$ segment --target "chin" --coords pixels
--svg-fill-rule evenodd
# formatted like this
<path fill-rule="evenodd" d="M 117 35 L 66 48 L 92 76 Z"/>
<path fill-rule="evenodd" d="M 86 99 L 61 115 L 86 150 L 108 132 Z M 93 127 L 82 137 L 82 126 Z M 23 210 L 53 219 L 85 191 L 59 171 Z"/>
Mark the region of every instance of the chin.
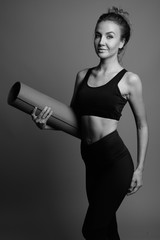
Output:
<path fill-rule="evenodd" d="M 97 53 L 97 56 L 101 59 L 105 59 L 110 58 L 116 55 L 118 54 L 116 53 L 111 53 L 113 54 L 109 53 L 111 54 L 101 53 Z"/>
<path fill-rule="evenodd" d="M 109 54 L 103 53 L 101 53 L 97 52 L 97 56 L 101 58 L 105 58 L 109 57 Z"/>
<path fill-rule="evenodd" d="M 106 59 L 110 57 L 110 55 L 102 54 L 97 54 L 97 56 L 101 59 Z"/>

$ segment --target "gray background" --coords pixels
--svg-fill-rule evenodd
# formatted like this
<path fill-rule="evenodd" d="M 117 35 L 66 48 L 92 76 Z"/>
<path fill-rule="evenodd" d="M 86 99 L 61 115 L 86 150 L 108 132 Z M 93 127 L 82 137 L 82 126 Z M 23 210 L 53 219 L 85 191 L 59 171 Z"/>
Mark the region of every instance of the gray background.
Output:
<path fill-rule="evenodd" d="M 160 239 L 160 190 L 159 186 L 160 176 L 159 172 L 160 166 L 159 153 L 159 122 L 160 118 L 159 109 L 159 55 L 160 51 L 159 44 L 160 33 L 159 28 L 160 16 L 159 12 L 160 4 L 158 0 L 148 1 L 144 0 L 136 1 L 123 0 L 119 1 L 91 0 L 80 1 L 76 0 L 38 0 L 0 0 L 0 25 L 1 32 L 0 43 L 0 74 L 1 78 L 0 95 L 0 107 L 1 115 L 0 128 L 1 150 L 0 173 L 0 239 L 33 240 L 37 239 L 74 240 L 82 240 L 81 228 L 87 207 L 87 201 L 85 191 L 85 169 L 80 154 L 79 147 L 80 141 L 73 137 L 62 132 L 46 131 L 41 131 L 34 125 L 29 116 L 7 105 L 7 97 L 9 89 L 16 81 L 20 81 L 69 105 L 72 94 L 76 75 L 79 70 L 96 65 L 98 61 L 93 49 L 93 37 L 94 29 L 97 19 L 109 6 L 116 5 L 129 11 L 133 29 L 132 36 L 123 59 L 124 67 L 140 76 L 143 83 L 145 104 L 147 109 L 148 121 L 150 129 L 150 140 L 144 175 L 144 186 L 136 194 L 126 198 L 118 211 L 119 231 L 123 240 L 151 240 Z M 136 161 L 136 130 L 133 116 L 128 104 L 124 111 L 119 127 L 119 131 L 123 139 L 130 150 L 135 163 Z"/>

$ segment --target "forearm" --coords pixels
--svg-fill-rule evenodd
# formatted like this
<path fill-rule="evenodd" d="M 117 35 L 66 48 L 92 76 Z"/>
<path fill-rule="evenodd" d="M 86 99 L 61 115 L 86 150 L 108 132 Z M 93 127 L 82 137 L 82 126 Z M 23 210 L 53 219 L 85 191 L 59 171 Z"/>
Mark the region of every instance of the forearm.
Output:
<path fill-rule="evenodd" d="M 147 124 L 145 124 L 141 127 L 137 128 L 137 168 L 135 169 L 142 171 L 144 170 L 144 166 L 147 149 L 148 143 L 148 128 Z"/>

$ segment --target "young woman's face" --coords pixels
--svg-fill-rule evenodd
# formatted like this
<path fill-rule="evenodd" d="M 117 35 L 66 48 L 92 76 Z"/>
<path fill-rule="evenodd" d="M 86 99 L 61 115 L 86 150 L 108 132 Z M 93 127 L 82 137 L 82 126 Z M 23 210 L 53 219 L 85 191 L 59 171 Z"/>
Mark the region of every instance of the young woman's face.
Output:
<path fill-rule="evenodd" d="M 118 54 L 118 49 L 123 47 L 124 43 L 125 42 L 121 40 L 121 29 L 119 25 L 112 21 L 107 20 L 107 21 L 100 22 L 96 27 L 95 32 L 94 44 L 95 50 L 98 56 L 99 57 L 104 59 Z"/>

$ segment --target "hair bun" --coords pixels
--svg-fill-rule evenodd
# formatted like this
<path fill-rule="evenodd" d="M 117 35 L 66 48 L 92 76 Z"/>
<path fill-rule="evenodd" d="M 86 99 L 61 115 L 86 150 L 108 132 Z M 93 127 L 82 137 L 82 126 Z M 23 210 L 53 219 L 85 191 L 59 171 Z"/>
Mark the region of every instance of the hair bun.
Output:
<path fill-rule="evenodd" d="M 128 15 L 127 16 L 130 14 L 128 12 L 123 10 L 122 8 L 118 8 L 114 6 L 113 7 L 108 9 L 108 13 L 113 13 L 118 14 L 124 16 Z"/>

